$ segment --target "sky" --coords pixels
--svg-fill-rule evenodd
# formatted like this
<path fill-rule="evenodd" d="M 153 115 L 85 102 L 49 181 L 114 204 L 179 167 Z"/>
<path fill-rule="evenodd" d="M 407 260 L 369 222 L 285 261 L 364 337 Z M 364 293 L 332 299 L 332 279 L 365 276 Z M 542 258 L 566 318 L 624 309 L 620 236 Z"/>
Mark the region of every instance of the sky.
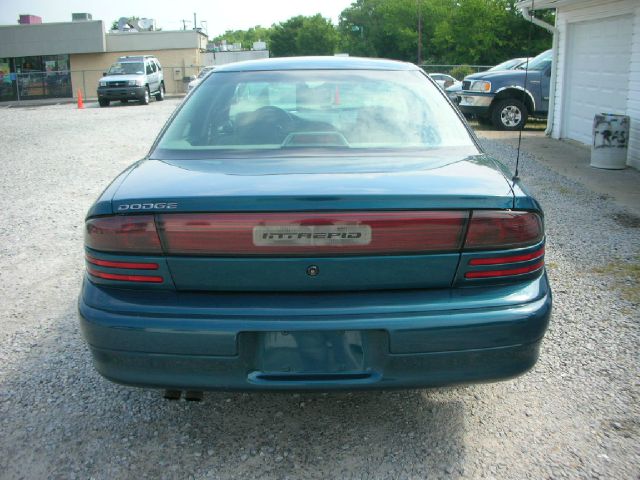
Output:
<path fill-rule="evenodd" d="M 71 13 L 91 13 L 94 20 L 104 20 L 106 29 L 110 28 L 112 22 L 122 17 L 138 16 L 155 19 L 157 27 L 167 30 L 182 29 L 183 24 L 182 20 L 188 20 L 187 28 L 193 28 L 193 13 L 197 13 L 197 24 L 206 21 L 205 25 L 197 25 L 204 27 L 211 38 L 228 30 L 246 29 L 258 25 L 267 27 L 296 15 L 311 15 L 319 13 L 337 23 L 340 12 L 356 0 L 188 0 L 174 1 L 152 0 L 0 0 L 0 25 L 15 25 L 20 14 L 31 14 L 41 16 L 44 22 L 54 22 L 71 21 Z"/>

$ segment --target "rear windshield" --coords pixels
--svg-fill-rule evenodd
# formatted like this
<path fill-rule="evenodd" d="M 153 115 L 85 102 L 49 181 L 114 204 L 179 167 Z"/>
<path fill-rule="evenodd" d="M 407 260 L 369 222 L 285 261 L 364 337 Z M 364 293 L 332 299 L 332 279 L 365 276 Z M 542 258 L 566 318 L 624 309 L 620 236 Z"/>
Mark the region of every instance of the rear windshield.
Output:
<path fill-rule="evenodd" d="M 552 61 L 552 51 L 548 50 L 540 54 L 531 60 L 527 63 L 526 61 L 517 68 L 523 70 L 527 69 L 533 71 L 542 71 L 547 69 L 551 65 Z"/>
<path fill-rule="evenodd" d="M 210 73 L 213 69 L 212 67 L 208 68 L 209 67 L 204 67 L 199 73 L 197 77 L 198 78 L 200 79 L 204 77 Z"/>
<path fill-rule="evenodd" d="M 128 74 L 144 74 L 145 70 L 143 62 L 119 62 L 113 64 L 110 68 L 108 72 L 109 75 Z"/>
<path fill-rule="evenodd" d="M 429 149 L 447 147 L 474 146 L 470 136 L 459 118 L 437 87 L 432 84 L 419 71 L 310 70 L 306 71 L 214 72 L 191 94 L 157 143 L 156 153 L 205 152 L 212 154 L 223 151 L 305 149 Z M 195 158 L 200 156 L 169 155 L 174 158 Z"/>

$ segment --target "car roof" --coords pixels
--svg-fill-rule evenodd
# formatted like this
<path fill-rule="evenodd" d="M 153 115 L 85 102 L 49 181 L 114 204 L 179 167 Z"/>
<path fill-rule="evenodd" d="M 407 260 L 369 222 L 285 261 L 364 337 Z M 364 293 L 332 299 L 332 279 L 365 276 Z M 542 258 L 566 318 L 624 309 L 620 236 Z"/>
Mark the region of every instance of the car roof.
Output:
<path fill-rule="evenodd" d="M 223 65 L 216 68 L 216 73 L 223 72 L 264 71 L 291 70 L 332 70 L 336 69 L 353 70 L 420 70 L 417 66 L 410 63 L 391 60 L 354 57 L 328 56 L 318 56 L 316 57 L 290 57 L 263 59 L 246 61 Z"/>

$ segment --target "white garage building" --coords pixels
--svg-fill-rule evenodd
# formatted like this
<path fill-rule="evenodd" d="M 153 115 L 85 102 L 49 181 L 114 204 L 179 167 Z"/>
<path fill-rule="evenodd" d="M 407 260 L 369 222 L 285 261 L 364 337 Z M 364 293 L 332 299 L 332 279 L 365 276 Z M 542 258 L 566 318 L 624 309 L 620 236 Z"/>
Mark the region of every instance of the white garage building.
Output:
<path fill-rule="evenodd" d="M 550 27 L 554 34 L 554 69 L 550 94 L 550 109 L 547 133 L 554 138 L 567 138 L 591 145 L 594 114 L 599 113 L 625 114 L 631 117 L 627 164 L 640 169 L 640 0 L 524 0 L 517 4 L 525 17 L 529 18 L 528 10 L 556 9 L 556 28 Z"/>

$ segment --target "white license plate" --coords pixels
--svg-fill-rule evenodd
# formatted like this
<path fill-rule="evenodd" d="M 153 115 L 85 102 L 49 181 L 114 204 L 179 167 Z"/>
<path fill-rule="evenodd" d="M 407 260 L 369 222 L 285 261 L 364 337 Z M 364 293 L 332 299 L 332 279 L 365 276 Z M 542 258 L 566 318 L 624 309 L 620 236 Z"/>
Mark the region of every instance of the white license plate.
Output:
<path fill-rule="evenodd" d="M 261 225 L 253 227 L 253 243 L 257 246 L 308 246 L 347 245 L 368 245 L 371 241 L 371 227 L 367 225 L 302 225 L 268 226 Z"/>

